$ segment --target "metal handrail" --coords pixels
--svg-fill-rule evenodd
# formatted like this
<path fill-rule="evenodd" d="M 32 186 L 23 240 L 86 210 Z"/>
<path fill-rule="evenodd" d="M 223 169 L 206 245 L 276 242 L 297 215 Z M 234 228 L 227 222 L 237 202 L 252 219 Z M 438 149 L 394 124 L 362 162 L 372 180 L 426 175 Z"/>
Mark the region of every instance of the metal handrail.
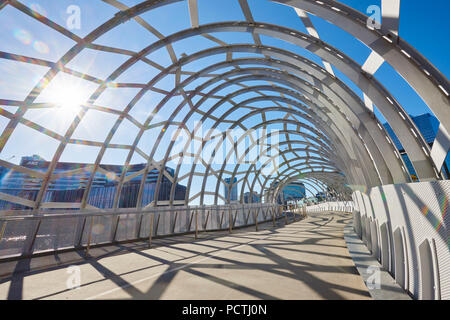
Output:
<path fill-rule="evenodd" d="M 244 209 L 248 207 L 254 208 L 267 207 L 271 207 L 276 204 L 260 204 L 256 203 L 254 204 L 244 204 L 216 205 L 181 206 L 171 207 L 155 207 L 144 209 L 131 208 L 131 209 L 126 208 L 110 209 L 88 210 L 74 210 L 69 213 L 66 211 L 40 211 L 33 214 L 31 210 L 24 210 L 19 212 L 31 212 L 27 215 L 4 216 L 0 216 L 0 221 L 36 220 L 37 219 L 47 218 L 51 219 L 60 218 L 73 218 L 80 217 L 103 216 L 114 216 L 128 214 L 137 214 L 157 212 L 159 213 L 164 212 L 173 212 L 187 210 L 197 210 L 201 209 L 212 210 L 224 210 L 229 209 L 233 210 L 240 209 Z"/>
<path fill-rule="evenodd" d="M 74 233 L 74 241 L 67 246 L 63 247 L 56 245 L 56 247 L 40 248 L 38 252 L 47 251 L 58 252 L 61 248 L 68 249 L 86 248 L 86 254 L 92 245 L 108 244 L 117 242 L 119 223 L 123 220 L 122 215 L 136 215 L 133 221 L 135 230 L 131 237 L 126 236 L 126 241 L 135 241 L 147 238 L 150 247 L 153 239 L 157 234 L 159 225 L 160 215 L 166 213 L 176 213 L 175 218 L 181 213 L 186 212 L 189 225 L 185 225 L 185 230 L 175 232 L 175 221 L 168 222 L 170 231 L 164 235 L 188 233 L 193 233 L 197 240 L 199 232 L 217 230 L 227 230 L 231 233 L 235 227 L 255 225 L 256 231 L 258 231 L 258 216 L 261 210 L 266 210 L 263 218 L 259 222 L 273 221 L 275 227 L 275 220 L 283 216 L 283 206 L 273 203 L 254 203 L 250 204 L 205 205 L 189 206 L 163 207 L 154 207 L 142 209 L 111 209 L 67 212 L 62 211 L 54 212 L 39 212 L 26 215 L 4 216 L 0 217 L 0 243 L 4 237 L 6 226 L 11 222 L 34 221 L 32 226 L 25 225 L 23 232 L 17 232 L 17 236 L 25 236 L 23 244 L 13 249 L 19 249 L 20 253 L 15 253 L 11 256 L 32 256 L 36 254 L 35 243 L 42 225 L 45 220 L 78 218 L 77 223 L 72 227 L 68 225 L 69 230 L 56 229 L 54 236 L 62 236 Z M 97 217 L 111 217 L 110 235 L 103 233 L 102 237 L 108 236 L 106 240 L 94 240 L 93 228 Z M 208 228 L 208 219 L 214 212 L 220 214 L 220 223 L 217 227 L 213 225 Z M 142 236 L 143 217 L 149 216 L 150 222 L 148 235 Z M 237 218 L 239 213 L 244 213 L 244 219 L 236 226 Z M 199 221 L 199 214 L 207 215 L 205 220 L 200 226 Z M 229 226 L 223 224 L 225 213 L 229 216 Z M 248 223 L 251 214 L 253 214 L 254 223 Z M 5 258 L 5 254 L 0 254 L 0 259 Z M 287 214 L 285 213 L 286 224 L 288 223 Z M 83 245 L 83 240 L 87 237 L 87 242 Z"/>

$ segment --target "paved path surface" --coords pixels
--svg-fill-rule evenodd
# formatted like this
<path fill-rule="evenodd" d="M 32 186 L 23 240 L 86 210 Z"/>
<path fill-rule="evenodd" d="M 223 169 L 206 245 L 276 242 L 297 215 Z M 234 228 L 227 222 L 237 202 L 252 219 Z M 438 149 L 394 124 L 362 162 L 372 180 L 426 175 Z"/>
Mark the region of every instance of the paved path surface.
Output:
<path fill-rule="evenodd" d="M 351 215 L 338 213 L 319 217 L 311 217 L 284 226 L 283 221 L 278 221 L 275 228 L 270 224 L 261 225 L 258 233 L 251 229 L 236 230 L 232 235 L 223 232 L 201 234 L 199 239 L 194 241 L 192 235 L 180 236 L 156 240 L 152 249 L 145 248 L 145 243 L 137 243 L 91 249 L 91 258 L 85 259 L 78 253 L 50 257 L 64 265 L 39 269 L 39 260 L 23 261 L 14 265 L 15 275 L 0 277 L 0 299 L 370 299 L 370 295 L 349 254 L 344 238 L 344 226 L 351 220 Z M 80 269 L 81 287 L 71 290 L 66 287 L 76 273 L 63 262 L 71 260 Z M 0 264 L 0 274 L 5 274 L 11 264 Z"/>

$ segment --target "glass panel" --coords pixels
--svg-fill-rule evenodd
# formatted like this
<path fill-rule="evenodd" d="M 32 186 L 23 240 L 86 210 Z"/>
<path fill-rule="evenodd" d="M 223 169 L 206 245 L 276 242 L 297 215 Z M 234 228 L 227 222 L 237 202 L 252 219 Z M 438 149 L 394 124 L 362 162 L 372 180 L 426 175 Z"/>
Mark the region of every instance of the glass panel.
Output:
<path fill-rule="evenodd" d="M 131 240 L 136 239 L 136 231 L 137 223 L 139 223 L 139 215 L 135 214 L 121 214 L 120 217 L 115 239 L 116 241 Z"/>
<path fill-rule="evenodd" d="M 24 221 L 8 221 L 2 238 L 0 241 L 0 256 L 4 257 L 12 255 L 21 255 L 23 252 L 27 237 L 33 233 L 37 223 L 35 220 L 26 220 Z"/>
<path fill-rule="evenodd" d="M 113 216 L 107 215 L 103 216 L 95 216 L 93 220 L 92 217 L 87 217 L 85 226 L 83 231 L 82 240 L 82 245 L 86 246 L 88 242 L 89 236 L 90 231 L 91 233 L 91 240 L 90 244 L 92 245 L 97 244 L 106 243 L 111 241 L 111 229 Z M 92 221 L 94 221 L 92 228 L 91 227 Z"/>
<path fill-rule="evenodd" d="M 40 226 L 34 245 L 34 253 L 42 251 L 64 249 L 62 248 L 74 247 L 75 236 L 78 218 L 56 218 L 54 219 L 43 219 Z"/>

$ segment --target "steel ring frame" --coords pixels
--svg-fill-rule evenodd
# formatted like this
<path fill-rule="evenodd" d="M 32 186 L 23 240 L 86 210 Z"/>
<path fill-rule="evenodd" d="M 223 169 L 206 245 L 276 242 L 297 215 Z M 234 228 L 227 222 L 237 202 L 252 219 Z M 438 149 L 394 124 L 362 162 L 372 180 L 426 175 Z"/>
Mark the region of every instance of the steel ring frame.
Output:
<path fill-rule="evenodd" d="M 395 45 L 391 45 L 395 48 L 382 57 L 397 69 L 397 68 L 406 75 L 405 70 L 411 71 L 411 68 L 414 68 L 416 78 L 410 77 L 404 77 L 420 94 L 428 104 L 433 112 L 435 112 L 442 124 L 448 129 L 448 112 L 444 112 L 441 110 L 445 110 L 445 104 L 448 108 L 448 96 L 439 87 L 446 89 L 448 89 L 448 81 L 432 66 L 425 60 L 420 58 L 420 56 L 411 48 L 409 48 L 404 42 L 400 41 Z M 146 1 L 131 9 L 127 9 L 118 14 L 118 15 L 94 31 L 81 41 L 81 39 L 75 39 L 79 43 L 67 53 L 60 62 L 54 65 L 44 78 L 47 80 L 53 78 L 60 69 L 61 65 L 65 65 L 72 58 L 81 51 L 83 47 L 96 47 L 90 44 L 93 40 L 97 38 L 102 34 L 109 30 L 120 22 L 122 23 L 131 18 L 138 18 L 137 15 L 141 13 L 161 5 L 165 5 L 178 1 Z M 405 145 L 405 148 L 410 156 L 413 163 L 420 173 L 419 176 L 424 180 L 431 179 L 435 179 L 437 170 L 434 168 L 435 172 L 429 169 L 434 167 L 429 155 L 430 151 L 427 145 L 423 146 L 424 142 L 419 132 L 418 138 L 414 138 L 410 133 L 411 130 L 415 137 L 418 132 L 406 114 L 405 128 L 411 138 Z M 328 18 L 333 14 L 335 16 L 336 14 L 340 15 L 337 25 L 343 24 L 342 20 L 348 20 L 350 16 L 358 16 L 353 9 L 344 6 L 333 1 L 334 7 L 346 9 L 344 10 L 340 10 L 338 13 L 330 7 L 327 0 L 325 5 L 319 5 L 311 1 L 277 1 L 298 7 L 315 14 L 319 13 Z M 36 87 L 24 102 L 18 109 L 16 114 L 2 134 L 2 138 L 0 142 L 0 149 L 3 148 L 12 132 L 17 124 L 22 121 L 25 112 L 28 106 L 32 105 L 34 100 L 38 95 L 43 86 L 41 88 Z M 43 193 L 45 192 L 48 181 L 52 178 L 53 170 L 65 146 L 71 135 L 69 130 L 64 138 L 58 140 L 62 141 L 57 151 L 50 167 L 46 174 L 44 182 L 35 203 L 35 208 L 39 208 Z M 141 59 L 143 54 L 139 53 L 131 58 L 129 62 L 120 67 L 109 77 L 107 81 L 102 82 L 99 89 L 88 103 L 93 104 L 95 100 L 101 93 L 107 85 L 106 84 L 126 69 L 124 66 L 128 67 L 138 59 Z M 258 23 L 256 27 L 252 22 L 248 23 L 232 23 L 235 25 L 230 28 L 230 25 L 226 25 L 223 29 L 228 30 L 232 29 L 236 31 L 234 28 L 237 24 L 240 28 L 243 24 L 248 26 L 246 32 L 256 33 L 255 29 L 259 29 L 260 33 L 265 33 L 267 30 L 260 30 L 270 25 L 266 24 L 262 24 Z M 421 71 L 422 78 L 426 78 L 424 82 L 425 84 L 417 82 L 417 78 L 421 78 L 416 74 L 417 66 L 413 64 L 419 60 L 424 65 L 425 65 L 431 76 L 427 77 Z M 378 31 L 368 30 L 360 25 L 358 28 L 355 27 L 353 32 L 363 39 L 362 41 L 369 41 L 368 33 L 375 33 Z M 9 4 L 30 15 L 35 15 L 33 11 L 27 8 L 18 2 L 12 0 L 2 5 L 0 9 L 6 4 Z M 81 120 L 88 108 L 84 108 L 71 127 L 72 133 Z M 370 43 L 372 48 L 380 50 L 389 45 L 385 43 L 380 44 L 379 41 Z M 169 37 L 160 39 L 161 46 L 165 46 L 170 51 L 171 42 Z M 62 30 L 60 26 L 51 25 L 58 31 L 72 38 L 76 38 L 75 36 L 66 30 Z M 399 46 L 405 51 L 412 54 L 415 59 L 409 59 L 400 53 Z M 427 94 L 423 88 L 430 85 L 431 82 L 435 95 Z M 393 104 L 398 114 L 399 111 L 401 116 L 403 110 L 392 97 Z M 99 153 L 98 161 L 95 165 L 91 177 L 92 178 L 99 166 L 101 156 Z M 120 124 L 118 121 L 108 136 L 112 136 Z M 341 53 L 335 53 L 339 56 L 340 54 L 346 62 L 351 61 L 350 59 Z M 383 91 L 385 90 L 379 84 L 375 83 L 375 89 Z M 205 26 L 206 29 L 213 30 L 219 24 L 211 24 L 214 26 L 210 29 L 211 25 Z M 188 30 L 189 31 L 200 31 L 203 26 L 196 26 L 198 27 Z M 280 29 L 287 30 L 287 28 L 270 26 L 273 33 L 275 29 Z M 325 54 L 318 56 L 325 57 L 325 60 L 333 62 L 331 58 Z M 379 144 L 374 143 L 379 149 L 386 148 L 386 145 Z M 306 35 L 299 35 L 302 33 L 295 32 L 295 36 L 310 37 Z M 422 167 L 415 163 L 425 161 L 425 165 Z M 329 50 L 330 46 L 325 47 L 330 52 L 339 52 L 333 49 Z M 353 24 L 360 23 L 362 19 L 358 18 L 356 22 L 352 21 Z M 315 39 L 307 39 L 315 41 L 314 45 L 320 44 L 320 41 L 316 41 Z M 379 106 L 377 99 L 371 99 Z M 122 115 L 119 117 L 120 121 L 126 116 Z M 104 147 L 110 144 L 105 142 L 103 145 Z M 387 180 L 384 174 L 383 183 Z M 330 99 L 326 94 L 324 99 Z M 321 89 L 326 90 L 324 84 Z M 86 191 L 84 197 L 87 197 L 88 193 Z M 134 100 L 139 100 L 138 95 Z M 374 166 L 379 168 L 381 164 Z M 131 150 L 135 148 L 130 149 L 130 155 L 132 155 Z M 366 185 L 370 185 L 373 183 L 366 183 Z M 151 157 L 148 157 L 150 164 Z M 44 21 L 48 24 L 48 19 Z M 404 63 L 405 58 L 408 63 Z M 284 68 L 289 65 L 284 64 Z M 386 96 L 389 100 L 390 95 Z M 371 95 L 369 96 L 372 98 L 375 96 Z M 342 101 L 348 102 L 348 99 Z M 438 100 L 439 104 L 437 102 L 437 98 L 442 100 Z M 134 147 L 137 145 L 137 141 L 134 145 Z M 375 150 L 374 148 L 370 148 L 370 150 Z M 340 16 L 344 15 L 345 19 Z M 256 63 L 255 59 L 252 63 Z M 398 163 L 402 163 L 400 159 Z M 395 53 L 390 52 L 395 50 Z M 376 96 L 376 93 L 371 93 Z M 427 160 L 430 165 L 427 165 Z M 383 38 L 379 36 L 378 39 Z M 393 153 L 395 154 L 395 147 Z M 366 146 L 367 152 L 369 151 Z M 357 114 L 360 116 L 363 114 Z M 380 163 L 378 160 L 376 163 Z M 162 173 L 160 172 L 160 178 Z M 309 47 L 311 50 L 311 45 Z M 42 83 L 44 79 L 40 82 Z M 364 79 L 363 84 L 365 84 Z M 316 82 L 315 84 L 320 84 Z M 117 197 L 119 193 L 117 192 Z"/>

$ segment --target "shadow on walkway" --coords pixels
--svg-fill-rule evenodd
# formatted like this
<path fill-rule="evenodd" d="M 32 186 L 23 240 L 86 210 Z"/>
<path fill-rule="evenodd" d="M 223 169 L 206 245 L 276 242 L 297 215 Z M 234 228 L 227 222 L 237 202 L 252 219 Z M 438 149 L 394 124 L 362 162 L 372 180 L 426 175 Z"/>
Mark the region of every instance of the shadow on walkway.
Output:
<path fill-rule="evenodd" d="M 0 278 L 0 299 L 7 299 L 368 299 L 370 296 L 350 257 L 344 241 L 343 230 L 352 217 L 348 214 L 337 213 L 312 217 L 286 225 L 279 220 L 275 229 L 271 223 L 261 224 L 258 233 L 251 228 L 237 230 L 233 233 L 219 232 L 204 233 L 196 240 L 190 235 L 156 239 L 151 250 L 144 242 L 137 242 L 91 249 L 89 258 L 81 252 L 73 252 L 0 264 L 0 274 L 11 270 L 10 275 Z M 68 289 L 68 279 L 74 275 L 68 273 L 68 265 L 79 266 L 81 283 L 77 289 Z M 56 260 L 59 264 L 49 268 Z"/>

